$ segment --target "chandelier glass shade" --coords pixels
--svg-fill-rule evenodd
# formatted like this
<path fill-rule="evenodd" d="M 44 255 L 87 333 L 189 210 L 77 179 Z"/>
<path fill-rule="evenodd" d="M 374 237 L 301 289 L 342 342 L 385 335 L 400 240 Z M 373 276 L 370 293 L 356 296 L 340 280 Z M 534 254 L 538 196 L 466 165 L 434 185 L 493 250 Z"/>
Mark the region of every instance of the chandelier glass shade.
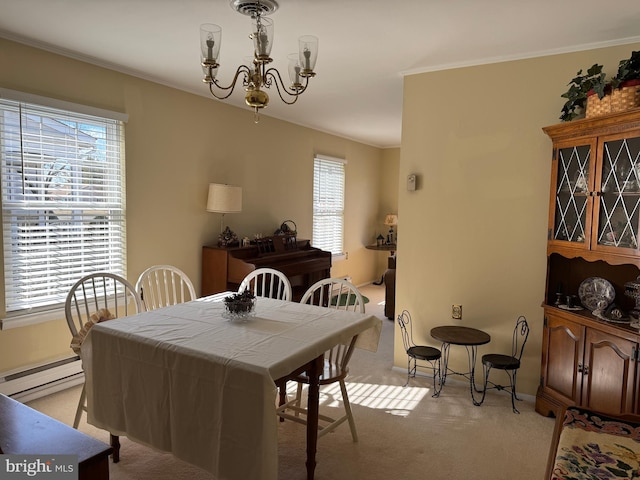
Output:
<path fill-rule="evenodd" d="M 221 85 L 216 77 L 220 66 L 218 62 L 221 44 L 222 28 L 214 24 L 204 24 L 200 26 L 201 62 L 204 74 L 203 82 L 207 84 L 212 95 L 219 100 L 224 100 L 232 94 L 237 83 L 241 81 L 246 92 L 245 101 L 248 106 L 254 109 L 256 122 L 259 120 L 259 111 L 269 104 L 269 96 L 265 90 L 275 86 L 281 101 L 290 105 L 296 102 L 298 98 L 307 88 L 309 79 L 317 74 L 314 71 L 318 53 L 318 38 L 310 35 L 300 37 L 298 43 L 298 52 L 288 55 L 288 68 L 289 84 L 285 83 L 279 71 L 268 65 L 273 61 L 270 56 L 273 43 L 274 33 L 273 21 L 265 16 L 276 10 L 278 5 L 274 0 L 231 0 L 231 6 L 240 13 L 251 16 L 252 22 L 252 32 L 249 36 L 253 42 L 253 53 L 252 60 L 238 66 L 231 82 L 228 86 Z"/>

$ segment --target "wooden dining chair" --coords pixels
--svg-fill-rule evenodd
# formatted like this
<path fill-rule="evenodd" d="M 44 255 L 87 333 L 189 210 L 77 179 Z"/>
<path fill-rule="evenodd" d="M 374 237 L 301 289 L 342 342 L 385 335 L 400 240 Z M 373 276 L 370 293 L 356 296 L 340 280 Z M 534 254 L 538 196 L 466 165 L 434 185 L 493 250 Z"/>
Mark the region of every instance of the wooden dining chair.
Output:
<path fill-rule="evenodd" d="M 238 289 L 238 293 L 242 293 L 247 289 L 257 297 L 261 297 L 272 298 L 281 300 L 290 301 L 292 297 L 292 289 L 289 279 L 281 272 L 272 268 L 259 268 L 249 273 L 242 281 Z"/>
<path fill-rule="evenodd" d="M 348 365 L 358 336 L 354 336 L 348 344 L 339 344 L 324 354 L 324 367 L 320 379 L 319 385 L 339 384 L 344 406 L 345 414 L 337 418 L 319 413 L 318 438 L 332 431 L 344 422 L 348 421 L 353 441 L 357 443 L 358 439 L 356 428 L 349 401 L 345 380 L 349 371 Z M 308 289 L 303 296 L 300 303 L 321 306 L 334 309 L 356 311 L 365 314 L 365 305 L 362 295 L 356 287 L 346 280 L 337 278 L 328 278 L 317 282 Z M 303 385 L 309 384 L 309 377 L 304 373 L 290 379 L 298 383 L 296 395 L 290 402 L 286 398 L 286 384 L 279 385 L 280 393 L 280 404 L 276 411 L 277 415 L 282 419 L 287 419 L 306 424 L 307 409 L 302 406 L 302 397 Z"/>
<path fill-rule="evenodd" d="M 80 347 L 84 339 L 93 325 L 100 322 L 135 314 L 142 311 L 142 305 L 139 297 L 134 287 L 124 278 L 116 274 L 105 272 L 99 272 L 84 276 L 73 285 L 67 295 L 65 303 L 65 315 L 72 337 L 71 346 L 77 354 L 81 354 Z M 77 429 L 83 412 L 87 412 L 86 399 L 86 385 L 83 384 L 74 420 L 73 427 Z M 117 436 L 111 434 L 111 443 L 114 448 L 113 461 L 118 463 L 119 457 L 119 441 Z"/>
<path fill-rule="evenodd" d="M 148 268 L 140 274 L 135 286 L 135 290 L 139 294 L 144 310 L 148 311 L 197 299 L 195 289 L 190 279 L 183 271 L 176 267 L 171 265 L 155 265 Z"/>

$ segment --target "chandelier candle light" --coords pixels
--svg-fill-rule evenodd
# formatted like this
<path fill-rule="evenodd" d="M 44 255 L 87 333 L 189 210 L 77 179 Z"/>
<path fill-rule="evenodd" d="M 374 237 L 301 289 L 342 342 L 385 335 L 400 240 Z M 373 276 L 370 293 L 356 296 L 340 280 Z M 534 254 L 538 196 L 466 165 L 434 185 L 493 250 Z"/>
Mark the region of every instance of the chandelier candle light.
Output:
<path fill-rule="evenodd" d="M 299 38 L 299 53 L 288 55 L 289 63 L 288 71 L 291 83 L 289 87 L 285 85 L 281 75 L 276 68 L 266 68 L 273 61 L 270 57 L 274 31 L 273 21 L 265 16 L 277 11 L 278 3 L 274 0 L 231 0 L 230 6 L 238 12 L 251 17 L 253 28 L 249 37 L 253 40 L 254 48 L 253 60 L 247 65 L 239 65 L 229 86 L 222 86 L 216 78 L 219 66 L 218 59 L 220 51 L 222 28 L 214 24 L 203 24 L 200 28 L 200 38 L 204 76 L 203 81 L 208 84 L 211 93 L 216 99 L 224 100 L 231 95 L 241 75 L 246 94 L 245 99 L 246 104 L 254 109 L 256 124 L 259 120 L 259 111 L 268 105 L 269 97 L 264 89 L 274 85 L 282 101 L 290 105 L 296 102 L 299 96 L 307 89 L 309 78 L 315 76 L 314 70 L 318 52 L 318 37 L 306 35 Z"/>

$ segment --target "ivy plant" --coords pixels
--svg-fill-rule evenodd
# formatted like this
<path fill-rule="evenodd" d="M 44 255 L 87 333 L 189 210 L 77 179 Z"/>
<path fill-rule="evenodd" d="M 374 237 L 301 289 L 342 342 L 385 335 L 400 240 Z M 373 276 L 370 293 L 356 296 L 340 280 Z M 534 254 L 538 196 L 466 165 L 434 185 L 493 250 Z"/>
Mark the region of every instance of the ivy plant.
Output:
<path fill-rule="evenodd" d="M 587 99 L 589 92 L 594 91 L 601 100 L 604 97 L 606 84 L 605 78 L 606 74 L 602 72 L 603 66 L 596 63 L 583 74 L 580 69 L 568 85 L 569 89 L 560 96 L 567 99 L 562 109 L 560 119 L 563 121 L 570 121 L 582 114 L 585 109 Z"/>
<path fill-rule="evenodd" d="M 610 83 L 612 88 L 617 88 L 623 83 L 632 80 L 636 80 L 640 79 L 640 51 L 633 51 L 630 58 L 620 61 L 617 73 L 611 80 Z"/>

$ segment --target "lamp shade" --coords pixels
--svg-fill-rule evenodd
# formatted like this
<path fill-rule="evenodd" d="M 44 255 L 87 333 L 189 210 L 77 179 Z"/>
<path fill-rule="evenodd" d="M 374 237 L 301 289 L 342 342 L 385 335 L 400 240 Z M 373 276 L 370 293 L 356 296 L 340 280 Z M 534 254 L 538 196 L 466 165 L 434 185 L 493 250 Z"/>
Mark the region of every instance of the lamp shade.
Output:
<path fill-rule="evenodd" d="M 206 210 L 210 212 L 221 213 L 237 213 L 242 211 L 242 187 L 223 184 L 209 184 L 209 190 Z"/>
<path fill-rule="evenodd" d="M 388 226 L 393 226 L 397 225 L 398 219 L 397 215 L 393 214 L 387 214 L 384 221 L 384 224 Z"/>

